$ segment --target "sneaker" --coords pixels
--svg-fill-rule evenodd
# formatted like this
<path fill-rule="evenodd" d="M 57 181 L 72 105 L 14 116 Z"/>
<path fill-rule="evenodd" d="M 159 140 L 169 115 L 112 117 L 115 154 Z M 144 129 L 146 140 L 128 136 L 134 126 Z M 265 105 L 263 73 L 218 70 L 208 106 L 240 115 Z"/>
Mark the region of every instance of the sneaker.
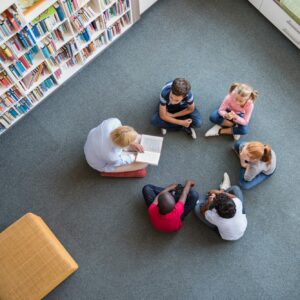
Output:
<path fill-rule="evenodd" d="M 205 137 L 218 136 L 219 136 L 219 131 L 222 127 L 218 125 L 215 125 L 205 133 Z"/>
<path fill-rule="evenodd" d="M 183 127 L 183 131 L 187 133 L 187 135 L 191 136 L 194 140 L 195 139 L 197 138 L 196 133 L 194 129 L 195 128 L 190 127 L 186 128 L 187 127 Z"/>
<path fill-rule="evenodd" d="M 227 190 L 231 185 L 230 179 L 228 174 L 225 171 L 222 183 L 220 185 L 220 189 L 223 190 Z"/>
<path fill-rule="evenodd" d="M 191 131 L 191 137 L 195 140 L 197 137 L 195 130 L 193 127 L 190 127 Z"/>
<path fill-rule="evenodd" d="M 237 141 L 240 139 L 241 135 L 233 135 L 234 140 Z"/>
<path fill-rule="evenodd" d="M 161 133 L 162 135 L 166 135 L 167 133 L 167 129 L 163 128 L 161 128 Z"/>

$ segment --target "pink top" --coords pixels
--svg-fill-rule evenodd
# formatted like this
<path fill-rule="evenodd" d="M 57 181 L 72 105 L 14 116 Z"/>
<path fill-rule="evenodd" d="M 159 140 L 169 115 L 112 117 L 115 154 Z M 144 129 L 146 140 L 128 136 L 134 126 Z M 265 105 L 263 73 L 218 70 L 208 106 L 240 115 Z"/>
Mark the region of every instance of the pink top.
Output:
<path fill-rule="evenodd" d="M 238 117 L 232 120 L 236 123 L 242 125 L 246 125 L 249 123 L 254 106 L 254 104 L 252 100 L 248 100 L 244 106 L 242 107 L 235 99 L 235 95 L 231 93 L 226 96 L 221 105 L 218 111 L 219 115 L 220 114 L 223 118 L 228 111 L 232 111 L 236 113 L 237 114 L 242 113 L 245 115 L 242 117 Z"/>
<path fill-rule="evenodd" d="M 148 213 L 152 224 L 155 229 L 162 232 L 174 232 L 179 231 L 182 225 L 181 216 L 183 214 L 184 210 L 184 206 L 182 202 L 178 201 L 173 209 L 170 213 L 163 215 L 159 213 L 159 209 L 157 205 L 155 204 L 151 204 L 148 209 Z"/>

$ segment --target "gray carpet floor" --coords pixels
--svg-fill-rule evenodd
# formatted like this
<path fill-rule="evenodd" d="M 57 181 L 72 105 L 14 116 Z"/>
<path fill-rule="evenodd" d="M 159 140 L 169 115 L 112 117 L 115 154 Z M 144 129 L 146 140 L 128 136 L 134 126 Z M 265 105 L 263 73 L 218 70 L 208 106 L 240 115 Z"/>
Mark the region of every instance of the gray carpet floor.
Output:
<path fill-rule="evenodd" d="M 73 256 L 80 266 L 78 271 L 50 294 L 46 299 L 281 299 L 296 299 L 299 294 L 299 216 L 300 210 L 299 191 L 299 161 L 300 69 L 299 50 L 287 39 L 247 1 L 223 0 L 159 0 L 133 28 L 20 122 L 0 138 L 0 188 L 1 192 L 0 211 L 0 231 L 29 211 L 41 216 Z M 233 140 L 225 137 L 206 139 L 202 136 L 211 125 L 208 114 L 219 105 L 233 81 L 249 82 L 260 92 L 251 122 L 251 130 L 245 140 L 259 140 L 271 144 L 277 154 L 278 164 L 276 174 L 267 182 L 250 191 L 245 192 L 248 227 L 243 239 L 233 243 L 223 241 L 191 215 L 187 218 L 181 231 L 175 234 L 161 234 L 151 228 L 141 193 L 143 185 L 149 183 L 163 186 L 175 182 L 183 182 L 190 178 L 197 181 L 196 189 L 202 194 L 218 185 L 225 170 L 229 173 L 234 184 L 238 181 L 239 163 L 231 149 Z M 146 178 L 137 180 L 113 180 L 102 178 L 85 164 L 83 147 L 88 131 L 108 117 L 117 117 L 142 133 L 160 134 L 149 122 L 150 116 L 157 106 L 160 89 L 165 82 L 178 76 L 190 79 L 197 104 L 204 118 L 204 125 L 198 131 L 198 139 L 193 141 L 182 133 L 171 133 L 166 136 L 161 161 L 158 167 L 150 167 Z"/>

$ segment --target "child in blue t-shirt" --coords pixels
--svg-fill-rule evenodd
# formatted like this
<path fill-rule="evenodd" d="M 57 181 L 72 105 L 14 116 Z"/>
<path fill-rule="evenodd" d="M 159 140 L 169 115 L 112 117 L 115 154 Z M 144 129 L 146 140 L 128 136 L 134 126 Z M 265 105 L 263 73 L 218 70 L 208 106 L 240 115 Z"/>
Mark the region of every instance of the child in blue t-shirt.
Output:
<path fill-rule="evenodd" d="M 164 135 L 167 133 L 167 129 L 174 130 L 178 130 L 182 129 L 189 135 L 194 139 L 196 139 L 196 134 L 194 128 L 200 127 L 202 123 L 202 119 L 200 114 L 198 110 L 195 106 L 193 95 L 191 91 L 191 87 L 190 82 L 183 78 L 176 78 L 175 80 L 167 82 L 161 91 L 160 98 L 159 111 L 153 114 L 151 121 L 152 125 L 161 129 L 162 134 Z"/>

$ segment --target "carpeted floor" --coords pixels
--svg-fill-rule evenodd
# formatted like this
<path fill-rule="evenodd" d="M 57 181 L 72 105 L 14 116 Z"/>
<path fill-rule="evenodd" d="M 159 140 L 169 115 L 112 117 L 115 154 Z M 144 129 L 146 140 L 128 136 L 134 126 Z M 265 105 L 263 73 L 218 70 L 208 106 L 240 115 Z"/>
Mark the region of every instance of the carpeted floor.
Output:
<path fill-rule="evenodd" d="M 246 0 L 210 0 L 159 0 L 134 27 L 80 73 L 75 76 L 8 132 L 0 137 L 0 176 L 1 180 L 0 231 L 5 228 L 25 213 L 31 211 L 41 216 L 81 266 L 78 271 L 49 295 L 47 299 L 290 299 L 299 297 L 299 232 L 300 222 L 299 179 L 300 69 L 299 50 L 290 42 Z M 189 178 L 197 180 L 197 190 L 202 194 L 218 185 L 225 170 L 229 173 L 234 184 L 238 179 L 239 163 L 231 149 L 232 138 L 203 139 L 203 134 L 211 125 L 208 119 L 209 113 L 219 105 L 232 81 L 249 82 L 260 92 L 251 122 L 251 132 L 244 140 L 259 140 L 271 144 L 277 154 L 278 164 L 276 173 L 271 179 L 255 189 L 245 193 L 248 228 L 243 238 L 236 243 L 225 242 L 198 221 L 193 214 L 188 217 L 181 232 L 174 234 L 160 234 L 151 228 L 141 194 L 142 185 L 149 183 L 163 186 L 175 182 L 183 182 Z M 165 82 L 178 76 L 185 77 L 191 81 L 196 102 L 204 118 L 204 125 L 198 132 L 199 139 L 193 141 L 182 133 L 168 134 L 165 139 L 161 161 L 158 167 L 150 167 L 147 178 L 136 180 L 104 179 L 88 167 L 84 160 L 83 147 L 88 131 L 108 117 L 117 117 L 142 133 L 159 134 L 148 122 L 157 105 L 160 89 Z"/>

